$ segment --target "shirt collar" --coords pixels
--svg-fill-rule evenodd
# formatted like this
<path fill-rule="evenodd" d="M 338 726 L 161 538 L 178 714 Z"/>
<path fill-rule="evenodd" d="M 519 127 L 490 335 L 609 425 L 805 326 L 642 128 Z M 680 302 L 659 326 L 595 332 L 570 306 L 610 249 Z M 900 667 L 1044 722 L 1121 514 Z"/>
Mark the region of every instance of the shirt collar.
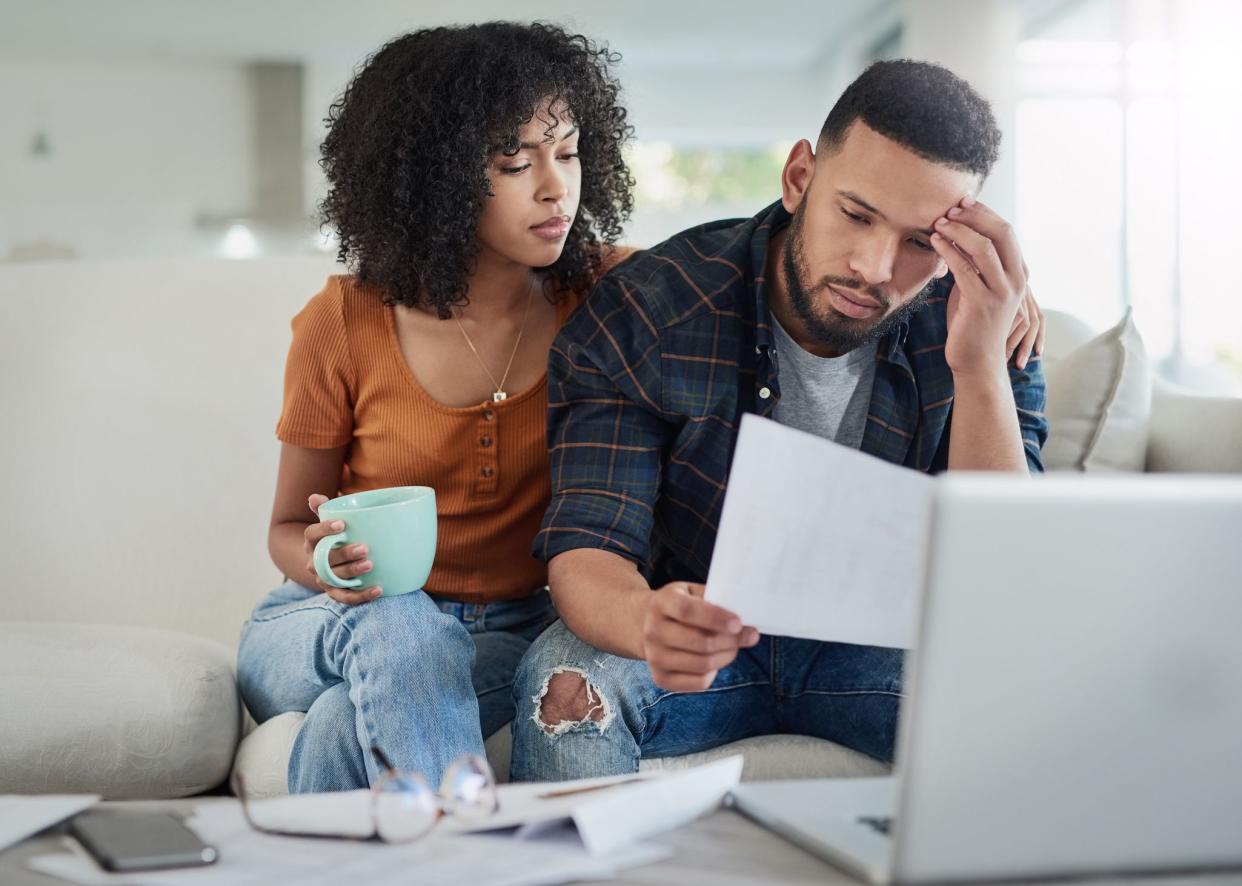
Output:
<path fill-rule="evenodd" d="M 774 344 L 771 315 L 767 300 L 768 286 L 767 273 L 769 248 L 772 236 L 787 226 L 793 217 L 784 209 L 782 202 L 778 200 L 756 216 L 757 223 L 750 241 L 751 287 L 755 305 L 756 347 L 757 352 L 769 353 Z"/>

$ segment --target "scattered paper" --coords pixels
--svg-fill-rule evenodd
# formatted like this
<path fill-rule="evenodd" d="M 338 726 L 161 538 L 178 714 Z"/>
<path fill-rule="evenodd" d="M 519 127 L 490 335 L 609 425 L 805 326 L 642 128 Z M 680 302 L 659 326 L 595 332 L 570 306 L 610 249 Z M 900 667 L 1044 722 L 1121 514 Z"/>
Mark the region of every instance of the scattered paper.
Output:
<path fill-rule="evenodd" d="M 722 760 L 648 780 L 602 794 L 598 799 L 586 802 L 574 810 L 572 819 L 584 846 L 593 853 L 608 854 L 630 844 L 677 828 L 717 809 L 740 780 L 744 760 L 740 754 Z"/>
<path fill-rule="evenodd" d="M 567 823 L 573 825 L 585 849 L 603 855 L 686 823 L 718 807 L 740 778 L 743 758 L 737 756 L 680 771 L 625 775 L 554 783 L 518 783 L 498 786 L 498 810 L 487 817 L 449 816 L 437 824 L 437 833 L 448 835 L 508 831 L 520 839 L 537 839 Z M 373 831 L 370 790 L 360 790 L 336 793 L 294 795 L 251 802 L 252 813 L 265 827 L 305 834 L 368 836 Z"/>
<path fill-rule="evenodd" d="M 64 841 L 70 852 L 29 859 L 30 869 L 88 886 L 268 886 L 273 882 L 296 882 L 310 886 L 338 886 L 342 882 L 409 884 L 483 881 L 496 886 L 533 886 L 615 876 L 620 871 L 668 858 L 670 849 L 640 842 L 682 825 L 717 808 L 741 779 L 741 755 L 686 770 L 556 783 L 500 785 L 498 813 L 478 821 L 446 817 L 429 836 L 410 844 L 385 844 L 378 841 L 279 836 L 256 831 L 247 823 L 239 801 L 202 803 L 186 822 L 203 840 L 219 849 L 220 860 L 212 866 L 142 873 L 111 874 L 103 870 L 71 840 Z M 365 836 L 371 832 L 370 791 L 353 791 L 333 794 L 291 796 L 259 802 L 265 824 L 320 835 L 343 833 Z"/>
<path fill-rule="evenodd" d="M 933 481 L 929 476 L 748 413 L 743 417 L 707 584 L 707 600 L 734 611 L 745 623 L 766 634 L 900 648 L 913 648 L 930 526 Z"/>
<path fill-rule="evenodd" d="M 95 804 L 100 798 L 96 795 L 0 795 L 0 850 L 5 849 Z"/>
<path fill-rule="evenodd" d="M 741 754 L 711 763 L 672 772 L 547 784 L 520 784 L 503 786 L 498 818 L 455 824 L 462 831 L 482 831 L 521 823 L 518 838 L 540 837 L 549 824 L 572 823 L 584 847 L 592 853 L 607 854 L 681 826 L 718 808 L 732 789 L 739 783 L 743 765 Z"/>
<path fill-rule="evenodd" d="M 626 775 L 556 783 L 523 783 L 498 785 L 498 809 L 494 814 L 478 819 L 450 816 L 437 823 L 437 830 L 442 833 L 457 834 L 517 829 L 522 826 L 570 819 L 573 809 L 603 789 L 657 776 L 657 774 Z M 253 816 L 266 828 L 308 835 L 341 835 L 364 838 L 374 833 L 371 789 L 349 791 L 314 794 L 297 794 L 252 801 L 250 805 Z"/>
<path fill-rule="evenodd" d="M 498 886 L 536 886 L 616 876 L 619 872 L 670 857 L 672 851 L 662 846 L 640 845 L 602 857 L 585 851 L 573 832 L 557 832 L 535 842 L 483 835 L 432 835 L 411 844 L 390 845 L 374 841 L 281 837 L 256 832 L 247 825 L 237 803 L 204 804 L 186 823 L 206 841 L 220 849 L 220 860 L 212 866 L 140 873 L 112 874 L 103 870 L 73 840 L 65 840 L 66 854 L 37 856 L 27 862 L 30 869 L 86 886 L 269 886 L 273 883 L 297 882 L 300 886 L 338 886 L 345 881 L 375 886 L 486 882 Z"/>
<path fill-rule="evenodd" d="M 647 773 L 593 778 L 562 782 L 524 783 L 509 783 L 498 787 L 498 810 L 492 815 L 482 819 L 454 818 L 442 822 L 441 826 L 453 833 L 475 833 L 504 830 L 514 830 L 516 836 L 523 837 L 538 833 L 538 826 L 549 823 L 557 824 L 571 820 L 575 809 L 601 798 L 610 791 L 618 791 L 658 776 L 662 773 Z"/>

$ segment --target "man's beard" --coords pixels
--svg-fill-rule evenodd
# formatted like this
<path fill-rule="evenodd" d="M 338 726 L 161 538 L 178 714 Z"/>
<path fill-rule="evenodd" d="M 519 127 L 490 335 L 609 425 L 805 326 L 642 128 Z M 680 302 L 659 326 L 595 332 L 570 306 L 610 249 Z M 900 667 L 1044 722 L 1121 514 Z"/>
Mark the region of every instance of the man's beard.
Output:
<path fill-rule="evenodd" d="M 876 341 L 898 326 L 923 305 L 935 288 L 934 278 L 909 302 L 892 312 L 890 297 L 879 287 L 869 286 L 857 279 L 827 275 L 811 286 L 806 265 L 803 238 L 803 206 L 799 205 L 793 216 L 783 248 L 782 264 L 789 300 L 805 331 L 815 344 L 838 355 L 847 353 L 863 345 Z M 818 313 L 812 297 L 826 291 L 829 284 L 838 289 L 863 293 L 881 307 L 883 313 L 875 320 L 850 318 L 829 305 Z"/>

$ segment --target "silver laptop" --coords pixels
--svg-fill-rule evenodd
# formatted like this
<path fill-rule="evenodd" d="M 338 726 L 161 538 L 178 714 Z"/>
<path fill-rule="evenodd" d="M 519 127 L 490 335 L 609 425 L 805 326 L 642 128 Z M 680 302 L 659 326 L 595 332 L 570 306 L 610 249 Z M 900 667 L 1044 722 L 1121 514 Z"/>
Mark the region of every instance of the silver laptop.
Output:
<path fill-rule="evenodd" d="M 812 852 L 876 883 L 1074 875 L 1242 867 L 1242 477 L 1152 476 L 1014 478 L 978 475 L 947 475 L 938 479 L 917 649 L 909 654 L 894 777 L 746 783 L 735 791 L 737 809 Z"/>

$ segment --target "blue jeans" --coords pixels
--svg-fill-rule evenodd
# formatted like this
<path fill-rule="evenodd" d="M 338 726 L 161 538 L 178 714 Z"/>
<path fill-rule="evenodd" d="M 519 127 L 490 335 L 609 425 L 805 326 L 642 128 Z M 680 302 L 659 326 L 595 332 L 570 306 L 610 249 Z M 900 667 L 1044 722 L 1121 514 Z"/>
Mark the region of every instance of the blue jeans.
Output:
<path fill-rule="evenodd" d="M 685 755 L 748 737 L 782 733 L 822 737 L 885 761 L 892 759 L 902 681 L 902 650 L 766 636 L 720 671 L 709 689 L 700 693 L 670 692 L 655 686 L 646 662 L 603 653 L 579 639 L 560 621 L 535 641 L 519 666 L 514 685 L 515 711 L 511 776 L 514 781 L 556 780 L 636 772 L 641 758 Z M 560 670 L 574 671 L 588 680 L 587 701 L 598 714 L 577 722 L 544 723 L 539 704 L 551 676 Z"/>
<path fill-rule="evenodd" d="M 243 699 L 257 723 L 289 711 L 307 712 L 289 760 L 288 780 L 290 792 L 347 790 L 372 784 L 380 773 L 369 748 L 379 746 L 398 767 L 421 772 L 434 787 L 454 758 L 466 753 L 484 754 L 483 739 L 513 718 L 511 690 L 515 668 L 529 645 L 556 617 L 546 589 L 520 601 L 476 604 L 435 599 L 420 591 L 350 606 L 289 581 L 263 598 L 242 630 L 238 658 L 238 680 Z"/>

